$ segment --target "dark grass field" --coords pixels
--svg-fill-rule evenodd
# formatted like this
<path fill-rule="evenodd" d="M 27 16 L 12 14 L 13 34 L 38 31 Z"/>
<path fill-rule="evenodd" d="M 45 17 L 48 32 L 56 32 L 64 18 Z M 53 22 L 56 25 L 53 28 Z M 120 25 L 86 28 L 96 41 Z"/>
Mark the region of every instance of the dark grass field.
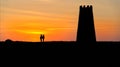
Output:
<path fill-rule="evenodd" d="M 16 42 L 11 41 L 7 41 L 5 42 L 0 42 L 0 48 L 120 48 L 120 42 L 97 42 L 94 44 L 86 43 L 80 44 L 76 42 L 66 42 L 62 41 L 54 42 L 22 42 L 14 41 Z"/>

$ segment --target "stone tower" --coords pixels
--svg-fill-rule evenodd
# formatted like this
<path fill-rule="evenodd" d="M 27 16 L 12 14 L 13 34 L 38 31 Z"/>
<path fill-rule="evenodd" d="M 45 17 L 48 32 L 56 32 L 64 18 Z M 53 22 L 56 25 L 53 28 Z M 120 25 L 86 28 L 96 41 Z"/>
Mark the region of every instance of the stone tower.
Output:
<path fill-rule="evenodd" d="M 95 29 L 94 24 L 93 12 L 93 8 L 92 5 L 86 5 L 88 6 L 83 5 L 85 6 L 80 6 L 79 19 L 78 24 L 77 37 L 77 42 L 83 44 L 94 44 L 96 41 Z"/>

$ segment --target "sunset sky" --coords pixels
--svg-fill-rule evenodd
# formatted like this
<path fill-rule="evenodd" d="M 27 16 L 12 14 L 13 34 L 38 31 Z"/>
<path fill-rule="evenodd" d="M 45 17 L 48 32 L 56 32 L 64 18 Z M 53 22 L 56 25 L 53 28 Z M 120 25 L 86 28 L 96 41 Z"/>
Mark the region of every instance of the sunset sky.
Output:
<path fill-rule="evenodd" d="M 39 41 L 40 34 L 45 34 L 45 41 L 76 41 L 77 28 L 78 24 L 79 6 L 82 5 L 93 5 L 94 18 L 96 33 L 97 41 L 120 41 L 120 0 L 0 0 L 0 41 L 5 41 L 6 39 L 10 39 L 14 41 L 30 41 L 34 42 Z"/>

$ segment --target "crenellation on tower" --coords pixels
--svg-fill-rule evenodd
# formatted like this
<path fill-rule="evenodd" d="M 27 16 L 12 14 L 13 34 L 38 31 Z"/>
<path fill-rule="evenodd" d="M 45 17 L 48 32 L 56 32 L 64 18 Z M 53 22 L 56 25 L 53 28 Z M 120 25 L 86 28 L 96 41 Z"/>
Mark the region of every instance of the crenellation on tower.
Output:
<path fill-rule="evenodd" d="M 81 9 L 84 7 L 80 6 L 80 10 Z"/>
<path fill-rule="evenodd" d="M 90 5 L 90 8 L 92 8 L 92 5 Z"/>
<path fill-rule="evenodd" d="M 91 6 L 87 5 L 87 9 L 88 8 Z"/>
<path fill-rule="evenodd" d="M 86 8 L 85 4 L 83 7 L 84 8 Z"/>
<path fill-rule="evenodd" d="M 80 8 L 92 8 L 92 5 L 81 5 Z"/>

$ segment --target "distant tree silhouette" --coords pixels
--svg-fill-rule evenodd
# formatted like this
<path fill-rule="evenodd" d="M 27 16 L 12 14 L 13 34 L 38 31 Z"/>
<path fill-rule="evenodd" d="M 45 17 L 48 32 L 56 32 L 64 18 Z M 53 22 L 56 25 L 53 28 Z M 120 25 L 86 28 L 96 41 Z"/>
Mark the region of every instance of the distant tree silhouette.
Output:
<path fill-rule="evenodd" d="M 4 41 L 6 42 L 12 42 L 12 40 L 8 39 L 6 40 Z"/>
<path fill-rule="evenodd" d="M 12 42 L 12 40 L 8 39 L 6 40 L 5 41 L 6 44 L 11 44 Z"/>

